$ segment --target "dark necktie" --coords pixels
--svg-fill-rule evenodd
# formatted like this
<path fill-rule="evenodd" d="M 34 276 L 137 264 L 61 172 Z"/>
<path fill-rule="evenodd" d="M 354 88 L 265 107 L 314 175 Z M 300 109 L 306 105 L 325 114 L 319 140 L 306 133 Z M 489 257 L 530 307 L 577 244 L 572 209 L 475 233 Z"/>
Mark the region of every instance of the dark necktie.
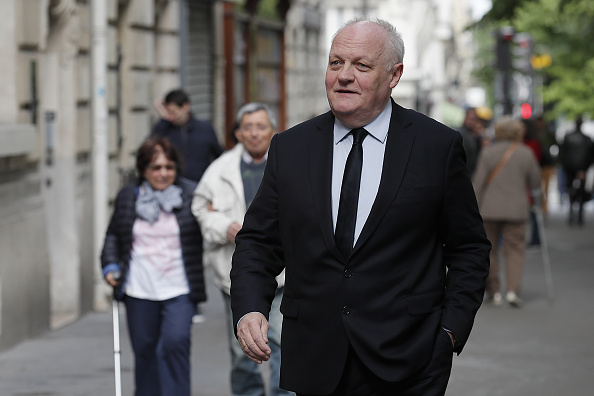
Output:
<path fill-rule="evenodd" d="M 341 190 L 335 234 L 335 239 L 338 249 L 346 260 L 351 254 L 354 243 L 354 236 L 357 213 L 363 157 L 362 143 L 368 133 L 364 128 L 356 128 L 351 131 L 353 138 L 353 145 L 346 161 Z"/>

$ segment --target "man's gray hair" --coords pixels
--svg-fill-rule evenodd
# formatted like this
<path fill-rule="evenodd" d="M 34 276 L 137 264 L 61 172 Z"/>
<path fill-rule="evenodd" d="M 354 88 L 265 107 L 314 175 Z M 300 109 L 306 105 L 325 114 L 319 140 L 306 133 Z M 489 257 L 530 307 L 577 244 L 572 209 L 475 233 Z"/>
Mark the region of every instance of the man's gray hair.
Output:
<path fill-rule="evenodd" d="M 401 35 L 391 23 L 379 18 L 370 18 L 366 16 L 359 16 L 349 20 L 333 35 L 332 40 L 333 41 L 338 33 L 347 27 L 360 22 L 366 22 L 366 21 L 375 23 L 382 27 L 386 33 L 388 39 L 386 44 L 389 51 L 389 57 L 391 61 L 388 62 L 388 70 L 391 70 L 395 64 L 403 62 L 404 55 L 405 51 L 404 42 Z"/>
<path fill-rule="evenodd" d="M 238 111 L 236 119 L 238 127 L 241 123 L 243 116 L 262 110 L 266 112 L 273 129 L 276 130 L 278 125 L 277 126 L 277 121 L 275 116 L 270 107 L 263 103 L 257 102 L 251 102 L 242 106 Z"/>

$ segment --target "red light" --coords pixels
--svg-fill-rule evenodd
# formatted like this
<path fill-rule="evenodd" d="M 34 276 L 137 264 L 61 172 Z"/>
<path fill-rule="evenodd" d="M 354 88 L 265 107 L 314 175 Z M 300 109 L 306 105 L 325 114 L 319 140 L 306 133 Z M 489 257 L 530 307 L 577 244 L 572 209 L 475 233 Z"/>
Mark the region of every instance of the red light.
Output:
<path fill-rule="evenodd" d="M 532 108 L 530 104 L 528 103 L 523 103 L 521 106 L 521 115 L 523 119 L 528 119 L 531 117 L 532 113 Z"/>

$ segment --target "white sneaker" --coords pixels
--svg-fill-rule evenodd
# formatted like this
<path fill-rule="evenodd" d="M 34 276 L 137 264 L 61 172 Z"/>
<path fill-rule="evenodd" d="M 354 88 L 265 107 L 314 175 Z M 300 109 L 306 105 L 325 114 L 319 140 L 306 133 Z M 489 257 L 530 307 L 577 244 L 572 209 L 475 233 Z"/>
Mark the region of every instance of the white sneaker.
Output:
<path fill-rule="evenodd" d="M 203 314 L 195 314 L 192 318 L 192 323 L 195 324 L 200 324 L 205 322 L 205 319 Z"/>
<path fill-rule="evenodd" d="M 515 292 L 511 291 L 508 291 L 506 295 L 506 299 L 508 303 L 512 306 L 517 308 L 521 308 L 524 304 L 522 300 L 517 296 Z"/>
<path fill-rule="evenodd" d="M 194 314 L 192 318 L 192 323 L 195 324 L 200 324 L 205 322 L 205 317 L 202 313 L 202 310 L 200 305 L 199 304 L 195 306 L 195 310 Z"/>
<path fill-rule="evenodd" d="M 493 294 L 492 300 L 492 304 L 496 306 L 499 306 L 503 304 L 503 298 L 500 292 L 497 292 Z"/>

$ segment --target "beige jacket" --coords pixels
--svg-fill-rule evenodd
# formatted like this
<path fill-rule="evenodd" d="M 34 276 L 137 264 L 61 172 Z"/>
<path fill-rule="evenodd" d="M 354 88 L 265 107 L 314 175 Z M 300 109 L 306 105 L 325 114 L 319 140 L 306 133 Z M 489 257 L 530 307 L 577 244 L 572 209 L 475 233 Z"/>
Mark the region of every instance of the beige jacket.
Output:
<path fill-rule="evenodd" d="M 240 169 L 241 156 L 245 147 L 241 144 L 237 144 L 234 148 L 226 152 L 210 164 L 201 179 L 195 191 L 192 206 L 192 212 L 199 222 L 204 242 L 204 254 L 203 263 L 205 267 L 211 267 L 215 275 L 215 282 L 218 288 L 230 296 L 230 271 L 235 245 L 227 240 L 227 229 L 234 221 L 242 225 L 246 209 L 243 185 Z M 284 271 L 277 278 L 278 287 L 284 286 Z"/>
<path fill-rule="evenodd" d="M 521 143 L 506 163 L 487 186 L 486 181 L 491 171 L 495 168 L 507 149 L 512 145 L 512 141 L 500 141 L 482 150 L 479 157 L 477 167 L 472 180 L 479 204 L 479 208 L 484 221 L 527 221 L 529 214 L 529 193 L 534 190 L 540 191 L 541 181 L 540 169 L 537 161 L 530 148 Z"/>

